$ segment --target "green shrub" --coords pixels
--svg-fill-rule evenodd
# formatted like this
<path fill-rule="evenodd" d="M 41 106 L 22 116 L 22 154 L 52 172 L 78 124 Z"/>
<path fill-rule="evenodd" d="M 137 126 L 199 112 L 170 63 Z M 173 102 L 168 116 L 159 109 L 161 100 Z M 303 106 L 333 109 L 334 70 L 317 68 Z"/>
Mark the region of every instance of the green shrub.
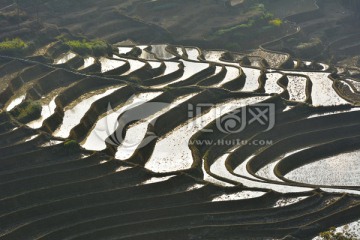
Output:
<path fill-rule="evenodd" d="M 92 55 L 99 56 L 107 54 L 109 51 L 109 46 L 105 41 L 99 40 L 88 41 L 84 39 L 82 40 L 66 40 L 64 43 L 71 48 L 71 50 L 81 55 Z"/>
<path fill-rule="evenodd" d="M 255 7 L 256 11 L 261 11 L 257 15 L 250 18 L 244 23 L 217 30 L 214 35 L 218 37 L 227 34 L 235 34 L 239 36 L 243 40 L 247 40 L 245 36 L 247 35 L 251 38 L 257 37 L 257 34 L 261 34 L 261 33 L 270 29 L 275 26 L 279 27 L 283 25 L 283 21 L 278 18 L 274 18 L 274 14 L 267 12 L 265 8 L 263 8 L 262 4 L 258 4 L 260 5 Z"/>
<path fill-rule="evenodd" d="M 274 17 L 275 16 L 271 13 L 269 12 L 264 12 L 261 18 L 261 19 L 270 20 L 268 19 L 273 19 Z"/>
<path fill-rule="evenodd" d="M 68 140 L 64 142 L 64 146 L 66 151 L 69 153 L 75 153 L 79 151 L 80 150 L 79 145 L 79 143 L 74 140 Z"/>
<path fill-rule="evenodd" d="M 7 39 L 4 41 L 0 42 L 0 53 L 13 54 L 22 53 L 26 50 L 27 50 L 29 46 L 26 42 L 19 38 L 16 38 L 12 39 Z"/>
<path fill-rule="evenodd" d="M 215 34 L 215 35 L 220 36 L 230 32 L 232 32 L 236 30 L 245 29 L 251 28 L 254 25 L 255 21 L 254 19 L 251 19 L 247 22 L 242 24 L 236 25 L 231 27 L 218 30 Z"/>
<path fill-rule="evenodd" d="M 270 20 L 269 23 L 270 24 L 278 27 L 282 25 L 283 23 L 283 21 L 281 19 L 277 18 Z"/>
<path fill-rule="evenodd" d="M 40 103 L 36 101 L 26 101 L 22 103 L 12 111 L 12 114 L 19 122 L 26 123 L 39 118 L 40 116 L 41 118 L 42 107 Z"/>

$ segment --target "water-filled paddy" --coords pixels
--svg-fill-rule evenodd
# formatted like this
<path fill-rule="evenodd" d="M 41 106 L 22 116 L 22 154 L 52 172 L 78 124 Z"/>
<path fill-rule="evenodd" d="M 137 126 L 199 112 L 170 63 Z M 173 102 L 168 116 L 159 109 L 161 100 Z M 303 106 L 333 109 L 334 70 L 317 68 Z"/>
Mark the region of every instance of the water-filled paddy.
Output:
<path fill-rule="evenodd" d="M 75 127 L 78 123 L 79 124 L 82 118 L 85 114 L 90 108 L 92 103 L 104 97 L 109 95 L 120 88 L 121 87 L 115 87 L 117 88 L 112 88 L 107 90 L 104 92 L 94 92 L 94 95 L 89 96 L 89 97 L 82 100 L 74 106 L 66 110 L 65 110 L 62 124 L 58 127 L 58 129 L 54 131 L 54 136 L 61 137 L 65 138 L 69 136 L 71 129 Z"/>
<path fill-rule="evenodd" d="M 45 119 L 46 119 L 49 117 L 54 113 L 56 106 L 55 100 L 57 96 L 55 96 L 51 101 L 47 103 L 42 105 L 42 109 L 41 116 L 40 118 L 31 122 L 27 124 L 28 127 L 36 129 L 41 127 Z"/>
<path fill-rule="evenodd" d="M 117 128 L 118 124 L 117 120 L 120 114 L 125 111 L 135 107 L 160 95 L 162 92 L 152 92 L 150 93 L 141 93 L 128 100 L 123 106 L 118 109 L 111 109 L 107 112 L 105 116 L 98 120 L 96 124 L 90 133 L 87 137 L 81 144 L 85 149 L 92 150 L 100 151 L 105 149 L 106 147 L 105 141 L 107 137 L 114 133 Z"/>
<path fill-rule="evenodd" d="M 287 179 L 298 182 L 311 184 L 333 186 L 360 186 L 360 151 L 356 151 L 354 152 L 344 153 L 324 159 L 318 161 L 301 167 L 285 175 Z"/>

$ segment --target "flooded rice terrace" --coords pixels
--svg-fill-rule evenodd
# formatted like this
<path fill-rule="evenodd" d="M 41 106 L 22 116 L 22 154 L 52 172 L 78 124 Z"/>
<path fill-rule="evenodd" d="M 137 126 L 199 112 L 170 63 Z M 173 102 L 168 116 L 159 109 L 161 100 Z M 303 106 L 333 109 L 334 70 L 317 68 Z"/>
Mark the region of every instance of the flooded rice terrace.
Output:
<path fill-rule="evenodd" d="M 330 66 L 320 63 L 323 69 L 318 71 L 293 68 L 283 69 L 283 64 L 290 56 L 261 51 L 249 55 L 218 50 L 203 50 L 193 47 L 172 46 L 164 44 L 116 46 L 114 55 L 100 57 L 90 56 L 84 57 L 72 52 L 65 52 L 43 67 L 53 74 L 60 73 L 53 82 L 47 81 L 46 75 L 27 79 L 30 84 L 26 88 L 22 85 L 4 102 L 3 113 L 13 115 L 0 125 L 2 137 L 7 139 L 0 147 L 4 153 L 4 166 L 13 167 L 25 180 L 15 179 L 12 171 L 0 172 L 0 177 L 6 190 L 0 195 L 20 203 L 6 202 L 9 208 L 2 213 L 12 215 L 16 208 L 28 208 L 21 198 L 33 199 L 35 210 L 49 203 L 49 209 L 67 210 L 59 203 L 76 199 L 72 206 L 86 205 L 88 214 L 98 215 L 95 208 L 103 197 L 108 200 L 102 205 L 104 216 L 109 217 L 113 209 L 122 208 L 122 204 L 131 211 L 138 211 L 123 197 L 129 193 L 135 201 L 149 200 L 149 206 L 140 204 L 142 211 L 151 211 L 150 207 L 180 207 L 186 215 L 198 208 L 210 213 L 215 208 L 252 212 L 248 220 L 232 217 L 228 218 L 252 228 L 252 223 L 268 224 L 269 228 L 286 231 L 317 222 L 322 223 L 334 214 L 348 214 L 347 209 L 357 208 L 360 182 L 359 161 L 360 131 L 357 95 L 360 84 L 355 78 L 340 79 L 341 75 L 329 72 Z M 21 112 L 27 102 L 33 100 L 41 106 L 41 113 L 29 120 L 20 119 L 16 114 Z M 358 221 L 353 217 L 345 221 L 331 222 L 340 232 L 347 222 L 352 232 L 358 232 Z M 25 225 L 20 221 L 4 228 L 9 235 L 21 233 Z M 68 213 L 76 224 L 83 224 L 85 237 L 88 231 L 85 223 L 75 219 L 70 208 Z M 49 236 L 59 236 L 70 229 L 55 229 Z M 12 153 L 13 149 L 24 149 L 24 158 Z M 29 181 L 30 193 L 23 190 L 24 181 Z M 287 216 L 298 217 L 298 221 L 286 223 Z M 298 208 L 304 210 L 305 217 L 297 215 Z M 212 224 L 218 224 L 214 217 L 207 217 Z M 45 210 L 43 222 L 46 217 L 57 219 L 56 215 L 48 216 Z M 82 59 L 81 64 L 73 65 L 76 59 Z M 345 87 L 340 89 L 339 81 L 343 81 Z M 311 67 L 313 62 L 305 62 L 305 66 Z M 9 189 L 13 182 L 18 188 Z M 321 210 L 323 218 L 316 217 Z M 24 213 L 24 222 L 30 217 Z M 259 218 L 263 213 L 268 219 Z M 38 158 L 28 157 L 36 153 Z M 36 196 L 39 191 L 43 199 Z"/>

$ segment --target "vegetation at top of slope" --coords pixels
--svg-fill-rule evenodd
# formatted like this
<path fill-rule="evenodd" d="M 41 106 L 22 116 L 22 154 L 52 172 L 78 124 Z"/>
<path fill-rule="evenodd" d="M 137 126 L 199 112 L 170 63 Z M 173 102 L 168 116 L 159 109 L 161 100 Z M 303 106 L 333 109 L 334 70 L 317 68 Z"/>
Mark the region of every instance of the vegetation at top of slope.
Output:
<path fill-rule="evenodd" d="M 22 103 L 11 112 L 12 116 L 16 118 L 15 119 L 22 123 L 26 123 L 36 119 L 40 117 L 41 116 L 42 108 L 41 104 L 39 102 L 35 101 L 26 101 Z"/>
<path fill-rule="evenodd" d="M 81 39 L 83 40 L 66 40 L 65 39 L 64 44 L 70 47 L 72 51 L 73 51 L 81 55 L 87 55 L 100 56 L 105 55 L 111 52 L 111 48 L 109 44 L 102 40 L 95 40 L 89 41 L 85 39 Z"/>
<path fill-rule="evenodd" d="M 80 151 L 80 147 L 79 143 L 74 140 L 68 140 L 64 142 L 65 151 L 67 151 L 67 153 L 76 153 Z"/>
<path fill-rule="evenodd" d="M 228 42 L 225 46 L 227 49 L 236 51 L 243 48 L 248 43 L 253 43 L 262 39 L 267 39 L 269 40 L 277 36 L 283 32 L 289 27 L 280 19 L 275 17 L 272 13 L 267 10 L 263 4 L 256 4 L 245 14 L 250 16 L 247 21 L 236 25 L 219 29 L 212 34 L 211 39 L 215 41 L 222 39 L 222 40 L 227 39 L 227 41 L 221 41 L 224 42 Z"/>
<path fill-rule="evenodd" d="M 29 48 L 29 44 L 19 38 L 15 38 L 13 39 L 7 39 L 1 42 L 0 43 L 0 53 L 7 54 L 19 54 L 23 53 Z"/>
<path fill-rule="evenodd" d="M 112 48 L 108 43 L 103 40 L 98 39 L 94 40 L 89 40 L 85 38 L 81 37 L 74 37 L 65 35 L 61 35 L 56 37 L 56 39 L 60 40 L 62 43 L 68 47 L 74 52 L 78 53 L 79 55 L 86 56 L 90 55 L 95 56 L 102 56 L 107 55 L 112 53 Z"/>
<path fill-rule="evenodd" d="M 269 24 L 279 27 L 283 24 L 283 21 L 281 19 L 277 18 L 271 20 L 270 19 Z"/>
<path fill-rule="evenodd" d="M 274 18 L 274 15 L 266 10 L 263 4 L 258 4 L 253 7 L 251 11 L 254 13 L 254 16 L 250 18 L 247 22 L 233 26 L 216 31 L 215 35 L 220 36 L 235 31 L 240 30 L 250 31 L 252 27 L 257 29 L 266 27 L 270 28 L 273 26 L 279 27 L 283 24 L 282 20 L 278 18 Z"/>

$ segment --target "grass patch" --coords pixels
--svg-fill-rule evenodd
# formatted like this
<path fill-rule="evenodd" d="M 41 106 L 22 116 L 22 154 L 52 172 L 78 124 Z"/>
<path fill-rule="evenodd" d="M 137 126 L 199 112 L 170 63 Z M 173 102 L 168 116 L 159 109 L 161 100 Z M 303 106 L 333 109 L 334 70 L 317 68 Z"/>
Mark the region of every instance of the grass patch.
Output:
<path fill-rule="evenodd" d="M 0 42 L 0 53 L 11 54 L 19 54 L 23 53 L 27 50 L 29 46 L 26 42 L 19 38 L 16 38 L 12 39 L 7 39 L 4 41 Z"/>
<path fill-rule="evenodd" d="M 270 24 L 274 26 L 279 27 L 283 24 L 283 21 L 281 19 L 277 18 L 270 20 L 269 23 Z"/>
<path fill-rule="evenodd" d="M 26 102 L 22 103 L 11 112 L 13 116 L 16 119 L 20 122 L 22 123 L 26 123 L 36 119 L 40 118 L 41 116 L 42 107 L 40 103 L 36 101 L 24 101 Z"/>
<path fill-rule="evenodd" d="M 68 141 L 64 142 L 64 147 L 66 152 L 69 153 L 75 153 L 79 152 L 80 148 L 80 147 L 79 143 L 74 140 L 66 140 Z"/>
<path fill-rule="evenodd" d="M 101 56 L 106 55 L 111 52 L 111 48 L 105 41 L 101 40 L 97 40 L 89 41 L 85 39 L 81 39 L 83 40 L 62 40 L 64 44 L 71 48 L 71 50 L 83 56 L 91 55 L 96 56 Z"/>
<path fill-rule="evenodd" d="M 235 30 L 246 29 L 250 28 L 254 25 L 255 21 L 256 20 L 251 19 L 246 23 L 245 23 L 233 26 L 225 29 L 221 29 L 216 32 L 215 35 L 220 36 L 225 34 L 228 33 L 235 31 Z"/>
<path fill-rule="evenodd" d="M 242 34 L 253 35 L 257 33 L 261 33 L 262 31 L 271 29 L 275 27 L 279 27 L 283 25 L 283 21 L 279 18 L 275 18 L 274 15 L 266 10 L 263 4 L 258 4 L 253 6 L 247 14 L 252 16 L 246 22 L 232 26 L 231 26 L 217 30 L 214 34 L 217 38 L 227 34 Z"/>

